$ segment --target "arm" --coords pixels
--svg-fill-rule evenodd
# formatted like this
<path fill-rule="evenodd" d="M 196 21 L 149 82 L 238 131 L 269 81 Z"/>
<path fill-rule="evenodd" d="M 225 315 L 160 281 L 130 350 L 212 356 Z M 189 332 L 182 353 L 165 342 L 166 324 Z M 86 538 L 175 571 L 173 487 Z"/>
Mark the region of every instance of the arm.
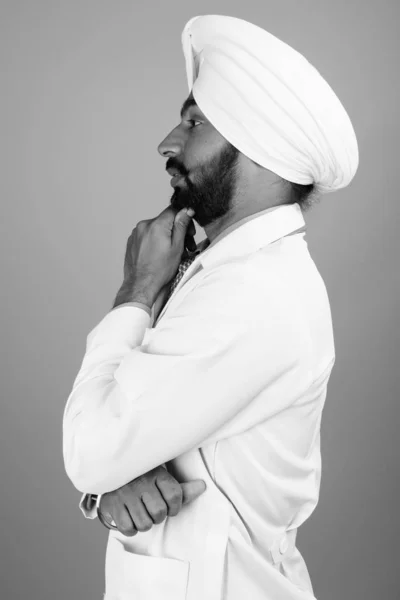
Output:
<path fill-rule="evenodd" d="M 64 412 L 63 430 L 64 434 L 63 447 L 66 472 L 77 489 L 99 494 L 114 490 L 157 466 L 190 450 L 241 432 L 254 424 L 252 411 L 246 419 L 246 409 L 261 391 L 266 389 L 270 392 L 259 408 L 256 418 L 259 422 L 282 410 L 293 400 L 290 390 L 299 383 L 298 378 L 310 375 L 298 365 L 308 347 L 308 338 L 295 311 L 271 290 L 249 299 L 243 268 L 233 263 L 211 271 L 185 299 L 169 318 L 165 317 L 157 328 L 151 330 L 147 344 L 139 346 L 149 317 L 142 311 L 133 307 L 122 307 L 108 314 L 88 336 L 87 351 Z M 287 377 L 290 384 L 287 391 L 276 383 Z M 264 312 L 269 318 L 259 318 Z"/>
<path fill-rule="evenodd" d="M 95 519 L 98 515 L 98 508 L 100 504 L 102 495 L 84 493 L 81 497 L 81 499 L 79 503 L 79 507 L 85 518 L 91 519 Z M 121 306 L 132 306 L 136 307 L 141 308 L 146 311 L 149 316 L 151 316 L 151 311 L 150 307 L 146 304 L 139 302 L 134 301 L 130 301 L 125 302 L 124 298 L 120 298 L 118 294 L 114 302 L 113 309 L 115 309 Z M 164 467 L 166 465 L 161 465 Z"/>

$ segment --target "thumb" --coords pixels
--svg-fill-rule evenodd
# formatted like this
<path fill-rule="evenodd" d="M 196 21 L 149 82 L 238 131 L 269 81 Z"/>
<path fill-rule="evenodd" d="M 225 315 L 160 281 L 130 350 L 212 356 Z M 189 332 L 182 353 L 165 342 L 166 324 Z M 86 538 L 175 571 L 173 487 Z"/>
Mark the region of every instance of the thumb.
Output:
<path fill-rule="evenodd" d="M 172 243 L 177 245 L 181 244 L 183 246 L 188 227 L 190 223 L 192 217 L 195 213 L 194 209 L 188 208 L 189 209 L 184 208 L 177 213 L 174 220 L 174 224 L 172 236 Z"/>
<path fill-rule="evenodd" d="M 201 495 L 206 489 L 206 483 L 202 480 L 198 479 L 180 484 L 183 492 L 182 504 L 187 504 L 191 502 Z"/>

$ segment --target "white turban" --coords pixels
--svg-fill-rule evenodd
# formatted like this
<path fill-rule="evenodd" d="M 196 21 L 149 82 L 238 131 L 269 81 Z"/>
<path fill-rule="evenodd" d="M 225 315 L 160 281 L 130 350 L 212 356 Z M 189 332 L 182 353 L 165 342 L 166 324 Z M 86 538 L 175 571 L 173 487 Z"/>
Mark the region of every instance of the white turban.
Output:
<path fill-rule="evenodd" d="M 189 88 L 200 109 L 215 128 L 237 149 L 258 164 L 291 182 L 303 184 L 314 183 L 318 192 L 331 192 L 347 186 L 355 175 L 358 165 L 358 149 L 356 137 L 349 116 L 333 90 L 314 67 L 296 50 L 258 26 L 234 17 L 215 15 L 193 17 L 185 26 L 181 36 L 186 65 L 186 72 Z"/>

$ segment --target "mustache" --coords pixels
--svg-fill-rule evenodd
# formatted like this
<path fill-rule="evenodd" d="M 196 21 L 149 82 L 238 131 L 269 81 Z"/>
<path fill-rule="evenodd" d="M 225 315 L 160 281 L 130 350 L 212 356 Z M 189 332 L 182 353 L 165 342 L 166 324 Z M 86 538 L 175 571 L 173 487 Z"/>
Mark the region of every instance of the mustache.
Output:
<path fill-rule="evenodd" d="M 168 161 L 165 168 L 167 170 L 171 168 L 172 169 L 176 169 L 179 173 L 179 174 L 184 176 L 187 175 L 186 169 L 180 165 L 173 161 Z"/>

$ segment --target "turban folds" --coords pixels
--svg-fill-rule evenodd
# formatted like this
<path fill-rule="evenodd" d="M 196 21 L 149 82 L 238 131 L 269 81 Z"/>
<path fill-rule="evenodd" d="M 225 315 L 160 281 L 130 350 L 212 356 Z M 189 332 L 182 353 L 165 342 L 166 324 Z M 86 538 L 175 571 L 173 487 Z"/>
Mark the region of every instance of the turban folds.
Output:
<path fill-rule="evenodd" d="M 291 182 L 302 184 L 314 183 L 317 190 L 322 193 L 331 192 L 347 186 L 355 175 L 358 165 L 358 149 L 356 136 L 347 112 L 330 86 L 305 57 L 285 43 L 258 26 L 237 18 L 218 15 L 206 15 L 191 18 L 183 28 L 182 39 L 188 85 L 199 107 L 210 122 L 229 142 L 250 159 Z"/>

